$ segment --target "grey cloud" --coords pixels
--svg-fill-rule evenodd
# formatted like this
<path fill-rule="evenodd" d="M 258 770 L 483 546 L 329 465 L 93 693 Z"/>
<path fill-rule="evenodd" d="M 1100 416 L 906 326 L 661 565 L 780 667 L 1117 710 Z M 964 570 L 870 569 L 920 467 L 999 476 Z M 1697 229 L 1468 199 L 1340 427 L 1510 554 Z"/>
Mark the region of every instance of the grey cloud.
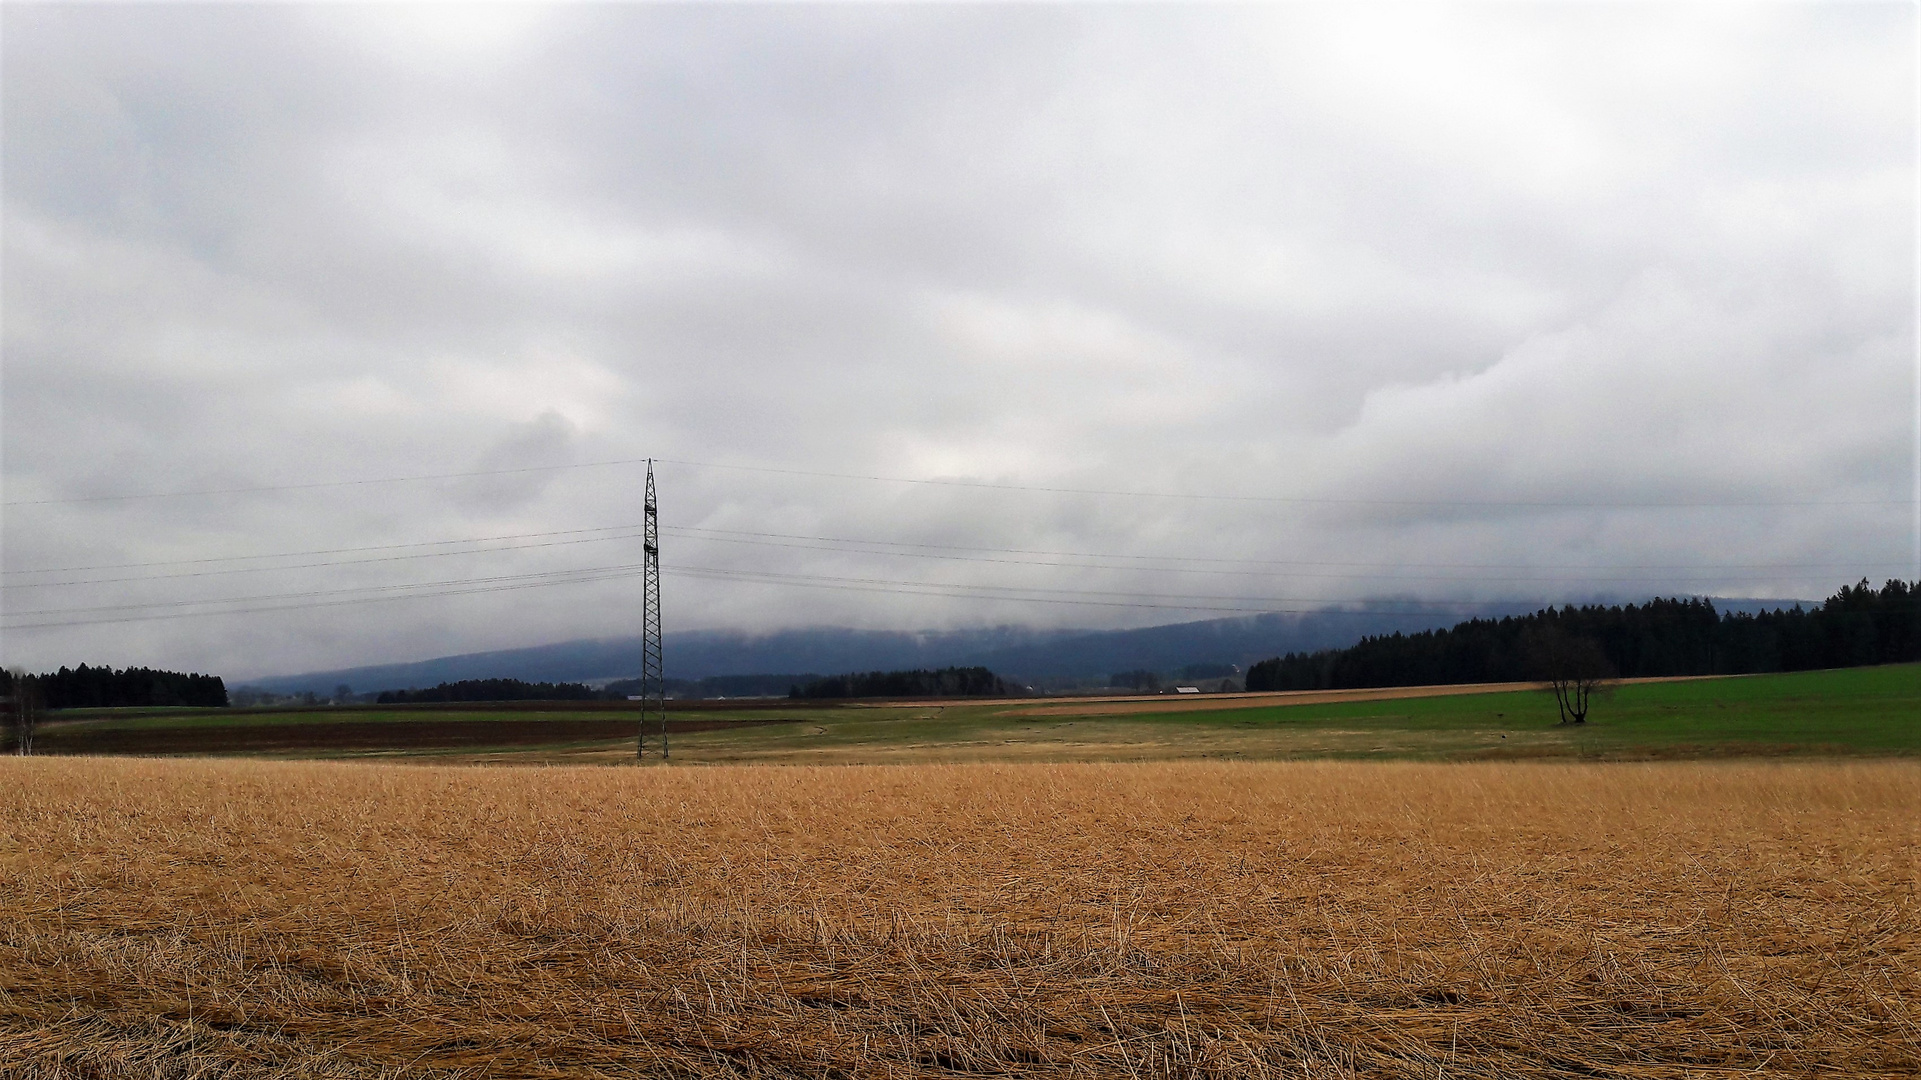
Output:
<path fill-rule="evenodd" d="M 658 457 L 670 525 L 1051 551 L 1292 561 L 1260 577 L 954 561 L 736 544 L 670 533 L 669 563 L 890 580 L 1334 601 L 1377 595 L 1544 599 L 1663 590 L 1810 596 L 1858 575 L 1910 574 L 1908 446 L 1913 396 L 1913 11 L 1900 5 L 1442 8 L 593 7 L 5 8 L 4 430 L 0 437 L 9 502 Z M 488 478 L 10 507 L 4 525 L 6 569 L 261 554 L 615 525 L 638 521 L 637 470 L 598 466 Z M 8 632 L 8 662 L 154 662 L 248 671 L 349 664 L 632 630 L 634 583 L 620 582 L 259 614 Z M 1117 624 L 1171 620 L 1178 612 L 674 580 L 670 613 L 682 626 Z M 9 590 L 8 611 L 448 580 L 635 562 L 635 545 L 615 542 L 124 586 Z M 1159 499 L 909 485 L 685 466 L 680 461 L 1079 488 L 1358 500 L 1289 502 Z M 1847 507 L 1629 509 L 1532 503 L 1855 500 Z"/>
<path fill-rule="evenodd" d="M 555 475 L 552 468 L 575 463 L 578 426 L 551 408 L 532 420 L 516 424 L 476 460 L 473 472 L 487 474 L 463 478 L 455 489 L 457 503 L 467 510 L 508 507 L 516 509 L 534 501 L 549 487 Z"/>

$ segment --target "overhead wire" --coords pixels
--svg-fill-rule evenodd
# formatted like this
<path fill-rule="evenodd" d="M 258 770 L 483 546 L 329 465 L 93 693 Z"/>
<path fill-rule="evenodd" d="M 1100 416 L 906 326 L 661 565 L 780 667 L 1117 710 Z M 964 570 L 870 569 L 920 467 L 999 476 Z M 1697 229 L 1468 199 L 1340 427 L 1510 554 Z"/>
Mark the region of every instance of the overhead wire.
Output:
<path fill-rule="evenodd" d="M 1729 580 L 1731 571 L 1862 567 L 1860 563 L 1635 564 L 1457 563 L 1420 564 L 1322 560 L 1276 560 L 1144 555 L 877 540 L 695 527 L 669 527 L 661 531 L 689 539 L 831 553 L 1075 569 L 1277 578 L 1351 578 L 1386 581 L 1553 581 L 1550 577 L 1517 577 L 1514 572 L 1593 571 L 1701 571 L 1696 575 L 1653 574 L 1658 581 Z M 458 595 L 604 580 L 635 572 L 639 563 L 537 572 L 224 598 L 6 611 L 10 630 L 330 606 L 409 597 Z M 120 584 L 354 566 L 576 545 L 638 538 L 638 524 L 407 543 L 314 549 L 297 552 L 119 563 L 4 571 L 7 577 L 182 567 L 389 552 L 400 554 L 62 581 L 10 581 L 6 589 Z M 726 567 L 673 567 L 670 574 L 776 585 L 1104 606 L 1242 612 L 1285 610 L 1271 605 L 1342 603 L 1334 599 L 1164 594 L 791 574 Z M 948 479 L 923 479 L 659 459 L 662 463 L 773 474 L 1031 492 L 1302 504 L 1602 508 L 1894 505 L 1902 500 L 1747 501 L 1614 503 L 1581 501 L 1324 499 L 1315 497 L 1227 495 L 1037 486 Z M 648 459 L 634 459 L 340 481 L 8 502 L 9 507 L 325 488 L 490 476 L 634 464 Z M 1343 573 L 1360 568 L 1407 570 L 1495 570 L 1503 575 Z M 1442 614 L 1450 602 L 1408 601 Z M 1233 569 L 1229 567 L 1340 568 L 1311 570 Z M 1650 580 L 1644 575 L 1603 581 Z M 110 612 L 147 612 L 107 618 Z M 54 621 L 22 622 L 38 616 Z"/>
<path fill-rule="evenodd" d="M 1322 604 L 1341 602 L 1330 598 L 1223 596 L 1204 594 L 1168 594 L 1096 589 L 1073 589 L 957 583 L 902 581 L 879 578 L 787 573 L 736 568 L 674 567 L 680 576 L 703 576 L 757 581 L 773 584 L 826 582 L 856 586 L 884 587 L 890 589 L 954 590 L 969 595 L 1000 596 L 1023 599 L 1057 596 L 1084 596 L 1127 597 L 1158 601 L 1195 600 L 1211 603 L 1228 601 L 1274 605 L 1311 603 Z M 1407 607 L 1414 606 L 1452 610 L 1476 606 L 1456 601 L 1385 600 L 1369 602 Z M 1272 607 L 1264 606 L 1257 608 L 1238 607 L 1234 610 L 1267 611 Z M 1127 605 L 1116 606 L 1165 606 L 1153 604 Z"/>
<path fill-rule="evenodd" d="M 1588 500 L 1378 499 L 1173 492 L 1015 484 L 948 478 L 913 478 L 690 461 L 660 458 L 659 462 L 706 468 L 783 475 L 1023 492 L 1191 500 L 1318 505 L 1463 507 L 1528 507 L 1588 509 L 1605 508 L 1674 508 L 1803 507 L 1860 505 L 1909 505 L 1910 499 L 1882 500 L 1678 500 L 1598 501 Z"/>
<path fill-rule="evenodd" d="M 989 557 L 925 551 L 893 551 L 877 548 L 823 545 L 734 537 L 701 537 L 706 540 L 836 554 L 853 554 L 966 563 L 1048 567 L 1062 569 L 1148 572 L 1234 578 L 1356 580 L 1387 582 L 1455 582 L 1550 583 L 1561 579 L 1545 574 L 1518 575 L 1512 569 L 1549 570 L 1553 567 L 1515 567 L 1500 575 L 1383 573 L 1317 569 L 1265 570 L 1225 569 L 1213 567 L 1117 565 L 1112 563 L 1076 562 L 1047 559 Z M 107 584 L 145 583 L 297 570 L 354 567 L 462 555 L 482 555 L 641 538 L 638 532 L 471 549 L 301 563 L 202 570 L 178 573 L 52 581 L 7 583 L 0 588 L 8 591 Z M 1721 573 L 1658 573 L 1629 576 L 1597 577 L 1588 573 L 1584 582 L 1660 582 L 1674 584 L 1707 581 L 1769 580 L 1774 575 Z M 1860 568 L 1863 564 L 1835 564 Z"/>
<path fill-rule="evenodd" d="M 8 575 L 25 574 L 82 572 L 149 567 L 203 564 L 235 561 L 303 557 L 319 555 L 402 549 L 406 548 L 481 543 L 498 541 L 641 529 L 644 525 L 637 523 L 587 528 L 498 535 L 494 536 L 305 550 L 279 553 L 202 557 L 185 559 L 26 569 L 5 569 L 0 572 Z"/>
<path fill-rule="evenodd" d="M 476 478 L 634 465 L 646 462 L 762 474 L 991 490 L 1160 499 L 1308 505 L 1584 509 L 1668 509 L 1875 506 L 1908 506 L 1913 499 L 1786 499 L 1570 500 L 1538 499 L 1381 499 L 1151 491 L 1010 483 L 952 478 L 920 478 L 662 458 L 633 457 L 598 461 L 330 481 L 238 486 L 166 492 L 140 492 L 16 500 L 0 504 L 8 508 L 115 502 L 323 489 Z"/>
<path fill-rule="evenodd" d="M 621 579 L 632 575 L 640 564 L 625 566 L 414 583 L 264 595 L 77 608 L 6 612 L 6 619 L 17 620 L 27 616 L 59 616 L 32 622 L 11 621 L 6 628 L 12 630 L 138 622 L 162 619 L 239 614 L 332 607 L 376 601 L 511 591 L 545 586 Z M 143 611 L 147 614 L 105 615 L 112 612 Z M 94 616 L 76 619 L 64 617 L 75 614 Z"/>
<path fill-rule="evenodd" d="M 1200 611 L 1251 614 L 1276 613 L 1347 615 L 1411 615 L 1482 614 L 1494 608 L 1534 608 L 1551 606 L 1550 601 L 1479 601 L 1372 600 L 1349 610 L 1324 605 L 1354 602 L 1335 598 L 1225 596 L 989 585 L 775 572 L 724 567 L 666 566 L 662 571 L 673 576 L 743 581 L 762 584 L 872 592 L 993 599 L 1027 603 L 1047 603 L 1135 609 Z M 7 617 L 93 615 L 102 617 L 81 619 L 58 618 L 37 622 L 12 622 L 10 630 L 150 621 L 161 619 L 331 607 L 386 600 L 499 592 L 631 577 L 642 564 L 621 564 L 555 571 L 200 600 L 185 600 L 7 612 Z M 107 612 L 146 612 L 108 617 Z"/>
<path fill-rule="evenodd" d="M 1855 562 L 1679 564 L 1429 563 L 1253 559 L 1192 556 L 1127 555 L 1106 553 L 899 541 L 871 540 L 687 526 L 662 526 L 662 532 L 699 536 L 713 534 L 932 549 L 1152 561 L 1171 561 L 1286 566 L 1304 565 L 1447 568 L 1478 568 L 1495 569 L 1540 568 L 1580 570 L 1636 569 L 1771 569 L 1818 568 L 1859 565 Z"/>
<path fill-rule="evenodd" d="M 566 580 L 578 575 L 628 573 L 640 570 L 641 564 L 616 565 L 421 582 L 392 583 L 206 599 L 164 600 L 78 607 L 14 610 L 6 612 L 9 617 L 205 606 L 335 596 L 356 593 L 381 593 L 428 589 L 440 586 L 452 586 L 530 580 Z"/>
<path fill-rule="evenodd" d="M 1788 570 L 1883 565 L 1849 561 L 1784 563 L 1613 563 L 1423 563 L 1340 560 L 1289 560 L 1163 555 L 1143 555 L 884 540 L 664 525 L 662 533 L 723 542 L 864 554 L 923 557 L 1098 569 L 1128 569 L 1137 567 L 967 558 L 944 553 L 963 552 L 1109 560 L 1118 563 L 1197 563 L 1217 566 L 1384 568 L 1427 570 L 1476 569 L 1519 571 L 1698 571 L 1719 576 L 1734 570 Z M 7 570 L 0 571 L 9 577 L 256 561 L 431 547 L 469 546 L 461 550 L 423 552 L 394 556 L 99 579 L 21 582 L 0 587 L 25 588 L 148 581 L 222 574 L 316 568 L 500 552 L 638 538 L 643 525 L 624 524 L 588 528 L 274 553 Z M 1142 565 L 1139 569 L 1254 574 L 1250 571 L 1213 571 Z M 547 541 L 550 537 L 577 537 L 571 540 Z M 543 540 L 539 543 L 505 543 L 519 540 Z M 919 555 L 920 550 L 943 554 Z M 1445 577 L 1438 580 L 1477 580 Z"/>
<path fill-rule="evenodd" d="M 1175 562 L 1237 563 L 1242 565 L 1338 567 L 1397 566 L 1408 569 L 1501 569 L 1507 571 L 1499 581 L 1553 581 L 1552 577 L 1519 577 L 1511 570 L 1554 570 L 1552 565 L 1511 564 L 1507 565 L 1391 564 L 1261 560 L 1197 559 L 1145 556 L 1114 556 L 1086 553 L 1023 551 L 1019 549 L 971 548 L 941 545 L 892 545 L 882 542 L 832 540 L 817 545 L 803 541 L 828 538 L 794 537 L 792 541 L 757 538 L 779 534 L 703 535 L 697 538 L 722 542 L 835 553 L 848 553 L 965 562 L 1103 570 L 1145 570 L 1154 572 L 1266 578 L 1286 577 L 1408 581 L 1489 581 L 1489 577 L 1454 574 L 1406 574 L 1354 573 L 1322 570 L 1300 571 L 1226 569 L 1215 567 L 1118 565 L 1111 563 L 1068 562 L 1049 559 L 1003 558 L 949 553 L 968 550 L 1100 559 Z M 1675 567 L 1709 572 L 1691 576 L 1682 574 L 1652 574 L 1652 579 L 1662 581 L 1722 580 L 1764 578 L 1768 575 L 1737 575 L 1712 567 Z M 1597 578 L 1590 575 L 1587 580 L 1614 581 L 1645 581 L 1649 576 Z M 942 547 L 943 551 L 899 551 L 887 547 Z M 1814 565 L 1859 566 L 1859 562 L 1827 564 L 1800 564 L 1798 569 Z M 1605 569 L 1638 569 L 1633 567 L 1609 567 Z"/>
<path fill-rule="evenodd" d="M 635 568 L 629 567 L 619 571 L 596 574 L 580 573 L 563 578 L 487 585 L 468 588 L 452 588 L 431 592 L 400 592 L 327 600 L 311 600 L 261 606 L 194 611 L 168 611 L 137 615 L 71 620 L 56 620 L 31 623 L 16 623 L 5 628 L 11 630 L 118 624 L 183 618 L 325 608 L 382 601 L 515 591 L 524 589 L 616 579 L 630 576 Z M 209 607 L 223 601 L 202 601 Z"/>
<path fill-rule="evenodd" d="M 412 475 L 392 477 L 242 486 L 166 492 L 141 492 L 8 501 L 0 505 L 19 507 L 95 503 L 274 492 L 391 484 L 438 480 L 475 478 L 645 463 L 646 457 L 592 462 Z"/>
<path fill-rule="evenodd" d="M 462 555 L 474 555 L 576 545 L 626 539 L 641 539 L 640 532 L 623 532 L 610 535 L 466 549 L 457 551 L 442 551 L 290 564 L 202 570 L 168 574 L 158 574 L 72 580 L 11 583 L 0 585 L 0 589 L 11 590 L 99 584 L 160 581 L 250 573 L 258 573 L 302 569 L 326 568 L 406 561 Z"/>

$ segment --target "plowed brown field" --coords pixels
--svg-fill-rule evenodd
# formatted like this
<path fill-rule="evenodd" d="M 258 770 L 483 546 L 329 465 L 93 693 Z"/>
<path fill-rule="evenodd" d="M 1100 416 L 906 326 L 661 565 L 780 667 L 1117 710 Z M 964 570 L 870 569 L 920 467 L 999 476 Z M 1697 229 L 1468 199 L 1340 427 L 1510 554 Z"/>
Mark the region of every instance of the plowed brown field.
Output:
<path fill-rule="evenodd" d="M 184 727 L 112 727 L 83 724 L 50 725 L 36 739 L 36 751 L 49 754 L 204 755 L 248 753 L 323 754 L 341 752 L 400 752 L 441 749 L 477 750 L 635 739 L 639 722 L 635 717 L 609 718 L 441 720 L 427 718 L 379 722 L 330 721 L 310 723 L 231 724 Z M 669 722 L 670 736 L 791 722 L 785 717 L 761 719 L 676 719 Z M 659 736 L 656 730 L 648 731 L 650 742 Z"/>
<path fill-rule="evenodd" d="M 490 769 L 285 762 L 0 759 L 0 1075 L 11 1077 L 1264 1076 L 1512 1077 L 1907 1076 L 1921 1075 L 1921 949 L 1915 856 L 1921 837 L 1921 766 L 1907 762 L 1443 765 L 1329 763 Z"/>

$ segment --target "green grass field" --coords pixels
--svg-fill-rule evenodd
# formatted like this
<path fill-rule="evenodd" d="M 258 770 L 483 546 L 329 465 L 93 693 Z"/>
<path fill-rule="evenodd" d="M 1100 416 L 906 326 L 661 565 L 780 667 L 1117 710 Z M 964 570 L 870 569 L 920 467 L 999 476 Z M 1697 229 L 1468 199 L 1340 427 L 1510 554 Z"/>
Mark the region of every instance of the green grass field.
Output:
<path fill-rule="evenodd" d="M 1552 698 L 1545 692 L 1469 693 L 1441 697 L 1103 715 L 1035 716 L 1033 706 L 933 707 L 826 716 L 798 725 L 703 733 L 681 740 L 689 759 L 839 761 L 1152 759 L 1178 757 L 1486 758 L 1519 757 L 1645 758 L 1799 754 L 1903 755 L 1921 752 L 1921 664 L 1886 667 L 1618 686 L 1597 701 L 1587 725 L 1560 726 Z"/>
<path fill-rule="evenodd" d="M 1910 665 L 1622 685 L 1597 698 L 1587 725 L 1562 726 L 1546 691 L 1473 692 L 1427 697 L 1292 704 L 1236 699 L 1115 702 L 1045 699 L 996 704 L 922 703 L 766 706 L 672 712 L 675 723 L 753 722 L 747 726 L 680 732 L 672 738 L 675 762 L 854 763 L 956 761 L 1346 758 L 1476 759 L 1521 758 L 1631 759 L 1798 755 L 1913 755 L 1921 752 L 1921 665 Z M 412 757 L 493 762 L 624 761 L 632 759 L 631 719 L 616 710 L 563 708 L 435 709 L 139 710 L 82 714 L 48 726 L 42 748 L 55 753 L 205 753 L 295 757 Z"/>

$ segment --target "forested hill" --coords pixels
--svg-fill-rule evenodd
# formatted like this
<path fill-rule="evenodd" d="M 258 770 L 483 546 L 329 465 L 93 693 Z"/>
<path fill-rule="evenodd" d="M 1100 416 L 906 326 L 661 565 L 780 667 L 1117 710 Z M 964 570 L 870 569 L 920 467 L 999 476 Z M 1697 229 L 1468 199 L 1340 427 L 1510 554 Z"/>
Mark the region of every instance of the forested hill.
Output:
<path fill-rule="evenodd" d="M 1298 690 L 1515 681 L 1548 677 L 1538 643 L 1550 637 L 1596 642 L 1612 674 L 1622 677 L 1736 674 L 1858 666 L 1921 660 L 1921 584 L 1890 580 L 1878 591 L 1863 580 L 1814 607 L 1746 613 L 1719 612 L 1705 599 L 1657 599 L 1641 605 L 1567 607 L 1516 617 L 1471 620 L 1443 630 L 1366 637 L 1351 647 L 1285 655 L 1252 665 L 1245 680 L 1247 690 Z"/>
<path fill-rule="evenodd" d="M 111 667 L 82 664 L 75 668 L 62 667 L 55 672 L 26 677 L 41 706 L 47 709 L 172 706 L 225 707 L 229 704 L 225 682 L 218 676 L 132 667 L 116 670 Z M 14 694 L 14 676 L 0 671 L 0 693 Z"/>

